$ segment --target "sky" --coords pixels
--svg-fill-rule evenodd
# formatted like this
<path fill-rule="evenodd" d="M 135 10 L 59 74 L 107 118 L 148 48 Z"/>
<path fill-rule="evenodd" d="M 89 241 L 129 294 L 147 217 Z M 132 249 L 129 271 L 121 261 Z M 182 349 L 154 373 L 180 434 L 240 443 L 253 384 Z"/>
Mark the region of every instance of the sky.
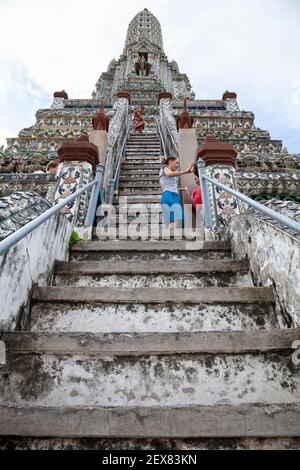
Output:
<path fill-rule="evenodd" d="M 65 89 L 70 98 L 90 98 L 96 82 L 113 57 L 118 58 L 123 50 L 128 24 L 135 14 L 147 7 L 161 23 L 164 45 L 164 50 L 169 59 L 177 61 L 181 72 L 187 74 L 198 99 L 221 99 L 224 90 L 236 91 L 240 108 L 255 113 L 257 126 L 270 132 L 273 139 L 281 139 L 291 153 L 300 153 L 300 0 L 176 0 L 84 0 L 0 0 L 0 146 L 4 144 L 6 137 L 16 137 L 22 128 L 31 126 L 35 121 L 35 113 L 38 109 L 50 107 L 54 91 Z"/>

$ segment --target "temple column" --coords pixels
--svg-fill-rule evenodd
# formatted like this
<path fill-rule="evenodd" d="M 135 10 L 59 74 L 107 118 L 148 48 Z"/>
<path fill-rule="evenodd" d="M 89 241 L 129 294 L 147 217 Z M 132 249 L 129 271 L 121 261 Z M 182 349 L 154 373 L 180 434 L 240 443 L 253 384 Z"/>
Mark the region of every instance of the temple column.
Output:
<path fill-rule="evenodd" d="M 180 169 L 184 169 L 188 166 L 194 161 L 197 150 L 198 145 L 196 131 L 195 127 L 188 129 L 179 129 L 178 136 L 178 158 Z M 195 183 L 194 173 L 190 173 L 180 176 L 180 187 L 187 187 L 190 194 L 198 187 Z M 185 213 L 185 227 L 193 228 L 193 224 L 192 211 L 188 209 Z M 185 191 L 184 190 L 181 193 L 182 204 L 192 204 Z"/>
<path fill-rule="evenodd" d="M 194 121 L 187 108 L 186 102 L 185 98 L 183 110 L 180 115 L 176 118 L 176 125 L 178 133 L 178 157 L 180 169 L 184 169 L 190 165 L 194 160 L 198 146 L 196 129 L 192 127 Z M 188 188 L 190 195 L 193 191 L 197 187 L 195 183 L 194 174 L 190 173 L 180 176 L 180 186 Z M 192 219 L 192 211 L 186 211 L 185 218 L 185 226 L 190 228 L 193 226 Z M 182 200 L 183 204 L 191 204 L 191 201 L 184 190 L 182 193 Z"/>
<path fill-rule="evenodd" d="M 205 160 L 206 176 L 214 179 L 225 185 L 235 189 L 234 186 L 235 164 L 237 153 L 236 149 L 230 144 L 223 144 L 218 141 L 211 135 L 207 135 L 206 139 L 203 145 L 198 148 L 196 161 L 199 159 Z M 212 219 L 212 229 L 205 229 L 205 239 L 220 239 L 220 234 L 224 226 L 231 217 L 240 213 L 240 204 L 234 196 L 223 190 L 217 188 L 208 182 L 208 190 Z"/>
<path fill-rule="evenodd" d="M 59 164 L 57 172 L 58 176 L 58 181 L 55 192 L 53 204 L 56 204 L 82 187 L 94 179 L 97 164 L 99 163 L 97 146 L 90 142 L 87 135 L 82 135 L 77 141 L 70 143 L 63 143 L 58 147 Z M 75 227 L 83 227 L 87 212 L 90 195 L 90 191 L 84 193 L 61 210 L 72 223 Z"/>

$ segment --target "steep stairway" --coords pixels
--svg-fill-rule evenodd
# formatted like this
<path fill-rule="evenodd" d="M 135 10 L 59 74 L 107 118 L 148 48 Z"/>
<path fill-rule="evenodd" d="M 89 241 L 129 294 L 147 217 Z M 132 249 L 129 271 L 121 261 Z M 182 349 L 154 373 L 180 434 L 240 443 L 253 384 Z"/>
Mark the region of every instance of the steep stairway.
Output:
<path fill-rule="evenodd" d="M 56 263 L 50 285 L 35 287 L 32 295 L 31 310 L 25 330 L 2 334 L 7 346 L 7 364 L 0 369 L 0 436 L 0 448 L 158 448 L 208 448 L 291 447 L 299 445 L 300 427 L 300 386 L 299 368 L 291 363 L 292 344 L 299 336 L 299 329 L 279 329 L 275 312 L 275 300 L 272 287 L 253 287 L 247 261 L 232 259 L 230 245 L 227 241 L 143 240 L 98 240 L 95 234 L 93 241 L 76 244 L 70 251 L 69 261 Z M 155 137 L 150 134 L 130 137 L 126 159 L 122 165 L 119 197 L 126 194 L 133 204 L 158 204 L 159 196 L 158 183 L 159 151 Z M 151 186 L 146 174 L 151 175 Z"/>
<path fill-rule="evenodd" d="M 144 204 L 149 203 L 158 203 L 160 199 L 161 189 L 159 182 L 159 172 L 161 164 L 160 151 L 160 145 L 159 140 L 156 134 L 142 134 L 138 135 L 131 135 L 127 143 L 126 148 L 125 160 L 122 164 L 119 188 L 119 197 L 123 196 L 127 196 L 129 204 L 131 202 Z"/>

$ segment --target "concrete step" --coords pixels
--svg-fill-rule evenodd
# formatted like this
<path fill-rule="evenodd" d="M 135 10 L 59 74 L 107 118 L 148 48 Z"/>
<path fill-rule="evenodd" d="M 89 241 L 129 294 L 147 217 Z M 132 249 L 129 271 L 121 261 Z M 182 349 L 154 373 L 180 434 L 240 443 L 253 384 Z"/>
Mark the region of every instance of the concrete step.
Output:
<path fill-rule="evenodd" d="M 273 289 L 269 287 L 220 287 L 198 288 L 187 289 L 183 288 L 136 288 L 128 289 L 99 287 L 45 286 L 47 287 L 38 286 L 34 288 L 32 299 L 38 301 L 61 301 L 87 303 L 92 302 L 111 303 L 112 299 L 115 303 L 154 304 L 164 304 L 168 303 L 179 304 L 195 304 L 204 303 L 231 304 L 235 303 L 244 304 L 257 302 L 261 304 L 275 302 Z"/>
<path fill-rule="evenodd" d="M 164 240 L 144 242 L 140 240 L 134 241 L 129 240 L 101 241 L 95 241 L 97 237 L 95 228 L 93 234 L 94 241 L 86 243 L 77 243 L 70 251 L 70 259 L 74 261 L 86 261 L 91 260 L 95 261 L 118 260 L 134 261 L 141 260 L 155 261 L 159 260 L 166 261 L 170 260 L 176 262 L 181 260 L 192 261 L 197 261 L 205 259 L 227 259 L 231 257 L 230 247 L 229 244 L 215 245 L 216 249 L 210 249 L 213 245 L 197 242 L 190 242 L 173 240 L 172 243 Z"/>
<path fill-rule="evenodd" d="M 137 242 L 117 240 L 112 242 L 79 242 L 72 246 L 71 253 L 78 252 L 116 251 L 143 252 L 147 251 L 152 252 L 158 251 L 161 252 L 196 252 L 199 258 L 203 252 L 227 252 L 231 250 L 230 241 L 211 241 L 186 243 L 185 241 L 172 241 L 172 244 L 168 241 L 141 242 Z"/>
<path fill-rule="evenodd" d="M 161 196 L 162 192 L 161 188 L 157 188 L 157 190 L 155 187 L 147 189 L 136 187 L 131 187 L 125 188 L 127 187 L 121 187 L 119 190 L 119 197 L 126 197 L 124 196 L 131 197 L 138 197 L 138 196 L 142 197 L 146 196 L 147 197 L 154 197 L 158 195 Z"/>
<path fill-rule="evenodd" d="M 131 149 L 129 151 L 129 148 L 126 152 L 125 157 L 125 159 L 132 158 L 132 157 L 149 159 L 149 158 L 153 157 L 156 158 L 160 158 L 160 152 L 159 150 L 151 149 L 141 149 L 137 150 Z"/>
<path fill-rule="evenodd" d="M 155 170 L 142 170 L 144 169 L 136 170 L 129 170 L 123 171 L 123 168 L 121 168 L 120 179 L 120 181 L 128 180 L 129 181 L 138 179 L 142 181 L 158 181 L 159 179 L 159 172 Z"/>
<path fill-rule="evenodd" d="M 139 146 L 138 147 L 132 146 L 127 146 L 126 149 L 125 154 L 147 154 L 151 153 L 160 155 L 160 148 L 156 146 L 143 146 L 145 147 Z"/>
<path fill-rule="evenodd" d="M 140 148 L 154 148 L 159 150 L 161 149 L 160 144 L 160 143 L 155 140 L 149 139 L 149 140 L 141 142 L 131 140 L 127 142 L 126 149 L 129 148 L 139 149 Z"/>
<path fill-rule="evenodd" d="M 219 332 L 221 339 L 214 344 L 216 333 L 203 333 L 208 339 L 192 340 L 192 336 L 201 334 L 173 334 L 173 341 L 169 338 L 163 339 L 159 333 L 150 333 L 148 342 L 144 335 L 134 334 L 121 334 L 125 340 L 117 340 L 115 335 L 105 334 L 107 340 L 101 341 L 102 335 L 93 335 L 93 343 L 90 335 L 82 334 L 72 338 L 70 334 L 63 334 L 61 339 L 48 340 L 42 335 L 45 343 L 31 352 L 30 347 L 21 354 L 19 349 L 7 353 L 7 362 L 0 370 L 0 405 L 39 406 L 49 406 L 70 407 L 74 406 L 127 407 L 147 407 L 210 406 L 225 405 L 238 406 L 246 403 L 254 406 L 258 403 L 265 404 L 291 404 L 300 402 L 300 373 L 297 367 L 291 364 L 292 342 L 285 346 L 269 337 L 275 343 L 269 348 L 265 346 L 263 334 L 260 341 L 254 339 L 264 331 L 258 329 L 246 342 L 246 337 L 238 332 Z M 154 338 L 157 334 L 161 341 L 161 347 Z M 182 336 L 191 341 L 179 340 Z M 251 347 L 251 338 L 254 342 L 255 347 Z M 204 351 L 200 345 L 205 344 Z"/>
<path fill-rule="evenodd" d="M 255 330 L 265 328 L 271 329 L 277 326 L 274 306 L 272 303 L 226 304 L 148 304 L 120 304 L 114 302 L 111 298 L 111 303 L 97 304 L 92 303 L 54 302 L 33 302 L 31 309 L 30 318 L 27 329 L 38 332 L 78 332 L 109 333 L 113 332 L 134 333 L 151 332 L 168 333 L 172 332 L 177 333 L 203 331 L 226 331 Z"/>
<path fill-rule="evenodd" d="M 155 187 L 161 187 L 159 184 L 159 179 L 157 174 L 152 176 L 153 175 L 144 175 L 140 174 L 142 175 L 133 175 L 124 177 L 124 176 L 120 177 L 119 187 L 131 187 L 148 187 L 146 186 Z M 137 185 L 139 186 L 134 186 Z"/>
<path fill-rule="evenodd" d="M 131 218 L 138 217 L 144 220 L 149 220 L 147 219 L 151 217 L 149 216 L 157 217 L 161 217 L 162 213 L 160 204 L 157 204 L 157 205 L 149 209 L 139 206 L 139 208 L 129 206 L 127 211 L 125 213 L 125 209 L 117 210 L 113 211 L 112 215 L 112 219 L 123 220 L 127 218 Z"/>
<path fill-rule="evenodd" d="M 152 164 L 157 164 L 161 165 L 162 161 L 159 155 L 156 155 L 152 153 L 148 155 L 140 154 L 132 154 L 128 156 L 125 157 L 122 161 L 122 165 L 125 164 L 131 164 L 137 161 L 146 168 L 148 165 L 151 169 Z"/>
<path fill-rule="evenodd" d="M 250 275 L 237 272 L 215 272 L 208 275 L 203 273 L 191 274 L 133 274 L 126 273 L 104 274 L 55 274 L 53 281 L 53 285 L 63 287 L 63 286 L 82 287 L 95 287 L 128 289 L 143 288 L 177 288 L 190 290 L 195 288 L 240 287 L 252 286 Z"/>
<path fill-rule="evenodd" d="M 217 272 L 227 273 L 228 272 L 248 272 L 249 268 L 249 261 L 240 261 L 231 259 L 229 260 L 203 260 L 199 262 L 165 262 L 163 261 L 150 264 L 144 261 L 127 263 L 114 261 L 105 263 L 97 262 L 56 262 L 55 267 L 55 273 L 61 275 L 76 274 L 81 275 L 88 274 L 92 275 L 101 274 L 128 274 L 132 275 L 137 274 L 189 274 L 193 273 L 202 274 L 209 274 Z"/>
<path fill-rule="evenodd" d="M 146 153 L 140 152 L 136 153 L 132 152 L 131 153 L 127 153 L 125 157 L 125 161 L 130 162 L 131 160 L 135 160 L 140 159 L 145 161 L 146 162 L 149 160 L 156 160 L 160 162 L 159 154 L 157 154 L 154 152 L 150 152 Z"/>
<path fill-rule="evenodd" d="M 4 437 L 0 438 L 0 450 L 68 450 L 114 450 L 144 450 L 161 451 L 162 447 L 166 450 L 183 450 L 187 451 L 204 450 L 291 450 L 300 450 L 300 438 L 294 437 L 262 437 L 258 439 L 254 437 L 240 437 L 224 438 L 220 437 L 216 438 L 209 437 L 189 438 L 145 438 L 133 439 L 120 438 L 82 437 L 75 438 L 63 437 L 58 439 L 54 437 L 46 437 L 48 438 L 14 436 Z M 183 463 L 192 462 L 192 460 L 185 460 L 183 455 L 182 458 Z M 191 459 L 192 456 L 186 458 Z"/>
<path fill-rule="evenodd" d="M 159 142 L 159 139 L 157 135 L 155 134 L 147 133 L 149 134 L 135 135 L 130 135 L 130 137 L 128 140 L 128 142 L 140 142 L 140 143 L 152 141 L 157 142 Z"/>
<path fill-rule="evenodd" d="M 234 260 L 207 260 L 200 263 L 180 262 L 161 262 L 157 261 L 151 264 L 147 261 L 133 262 L 109 261 L 104 264 L 101 262 L 72 262 L 68 263 L 62 262 L 56 264 L 53 285 L 62 286 L 78 286 L 82 287 L 89 286 L 131 288 L 157 287 L 168 288 L 187 288 L 221 286 L 219 287 L 234 286 L 252 286 L 251 277 L 248 274 L 248 263 Z"/>
<path fill-rule="evenodd" d="M 137 177 L 135 176 L 143 177 L 145 174 L 145 177 L 149 175 L 149 178 L 153 177 L 151 176 L 156 176 L 158 179 L 159 174 L 160 173 L 155 170 L 157 169 L 152 170 L 147 168 L 134 168 L 127 170 L 122 165 L 121 167 L 121 171 L 120 178 L 127 178 L 128 176 L 133 177 Z"/>
<path fill-rule="evenodd" d="M 16 355 L 30 354 L 63 356 L 68 355 L 81 355 L 103 357 L 111 356 L 118 357 L 122 356 L 127 357 L 159 356 L 189 354 L 247 354 L 266 353 L 284 351 L 292 352 L 292 343 L 298 339 L 300 334 L 300 328 L 295 328 L 283 330 L 278 328 L 273 330 L 212 332 L 172 333 L 81 333 L 77 332 L 73 333 L 24 332 L 10 332 L 1 334 L 1 340 L 5 342 L 7 352 L 9 356 Z"/>
<path fill-rule="evenodd" d="M 144 145 L 138 144 L 140 145 L 131 144 L 127 144 L 126 148 L 126 152 L 139 152 L 137 153 L 144 152 L 150 152 L 152 151 L 160 153 L 160 147 L 161 146 L 152 144 Z"/>
<path fill-rule="evenodd" d="M 119 188 L 141 188 L 146 189 L 146 187 L 153 188 L 160 188 L 161 190 L 161 186 L 159 185 L 158 178 L 156 178 L 156 181 L 147 180 L 141 181 L 139 178 L 139 181 L 131 181 L 127 178 L 125 179 L 121 179 L 120 177 L 120 183 Z"/>
<path fill-rule="evenodd" d="M 123 170 L 130 171 L 134 171 L 138 170 L 140 171 L 144 171 L 148 170 L 153 172 L 157 170 L 158 172 L 161 167 L 161 163 L 156 161 L 150 161 L 152 162 L 146 161 L 148 162 L 144 164 L 137 160 L 131 160 L 130 162 L 128 161 L 124 161 L 121 166 L 121 174 Z"/>
<path fill-rule="evenodd" d="M 117 213 L 111 216 L 111 221 L 118 224 L 127 224 L 137 221 L 136 222 L 146 223 L 146 224 L 150 222 L 162 222 L 162 215 L 159 211 L 154 213 L 142 213 L 138 214 L 134 213 L 123 214 Z"/>
<path fill-rule="evenodd" d="M 226 438 L 225 447 L 229 439 L 238 437 L 247 439 L 248 444 L 249 438 L 260 437 L 255 442 L 259 441 L 263 438 L 276 438 L 276 442 L 271 441 L 272 448 L 279 448 L 276 444 L 278 438 L 292 438 L 300 435 L 300 407 L 298 403 L 278 404 L 252 404 L 230 405 L 174 407 L 98 407 L 78 407 L 74 406 L 67 408 L 56 406 L 4 406 L 0 407 L 2 419 L 0 423 L 0 436 L 15 436 L 75 438 L 83 438 L 87 446 L 88 438 L 106 438 L 105 448 L 110 448 L 110 443 L 107 438 L 130 439 L 130 444 L 128 448 L 132 448 L 132 439 L 171 438 L 194 438 L 190 449 L 195 449 L 195 438 L 218 438 L 216 445 L 220 445 L 219 438 Z M 142 448 L 149 448 L 146 442 Z M 158 448 L 161 449 L 161 441 Z"/>
<path fill-rule="evenodd" d="M 139 157 L 135 156 L 137 157 L 126 158 L 126 159 L 123 164 L 122 162 L 122 167 L 129 168 L 139 165 L 141 169 L 142 168 L 146 168 L 151 169 L 161 168 L 161 163 L 159 159 L 155 159 L 155 157 L 151 156 L 151 158 L 147 159 L 146 160 L 143 156 Z"/>
<path fill-rule="evenodd" d="M 120 198 L 124 198 L 126 197 L 127 203 L 127 205 L 136 204 L 158 204 L 160 203 L 161 195 L 144 194 L 138 195 L 133 195 L 129 194 L 129 195 L 121 193 L 113 200 L 113 205 L 117 206 L 119 203 Z M 123 199 L 121 203 L 124 204 L 123 201 L 125 199 Z"/>
<path fill-rule="evenodd" d="M 123 192 L 119 194 L 119 197 L 127 197 L 127 200 L 128 204 L 135 203 L 142 204 L 146 204 L 159 203 L 161 198 L 161 194 L 153 194 L 155 195 L 148 194 L 150 195 L 140 194 L 133 195 L 131 194 L 124 194 L 124 192 Z M 113 203 L 116 205 L 118 204 L 118 199 L 115 199 Z"/>
<path fill-rule="evenodd" d="M 122 213 L 123 214 L 127 213 L 128 215 L 143 214 L 150 214 L 155 213 L 153 214 L 161 213 L 161 206 L 159 202 L 151 203 L 137 203 L 123 204 L 121 200 L 119 200 L 119 204 L 113 207 L 116 214 Z"/>
<path fill-rule="evenodd" d="M 144 223 L 132 222 L 128 224 L 119 224 L 118 226 L 112 221 L 109 228 L 104 226 L 105 221 L 98 221 L 95 233 L 95 239 L 100 240 L 107 240 L 105 239 L 115 240 L 119 239 L 124 240 L 135 240 L 152 241 L 167 240 L 171 242 L 174 240 L 183 240 L 187 243 L 198 241 L 203 241 L 204 237 L 203 229 L 196 230 L 191 233 L 187 234 L 181 231 L 176 232 L 176 235 L 170 234 L 170 229 L 158 221 L 153 221 L 150 223 Z"/>

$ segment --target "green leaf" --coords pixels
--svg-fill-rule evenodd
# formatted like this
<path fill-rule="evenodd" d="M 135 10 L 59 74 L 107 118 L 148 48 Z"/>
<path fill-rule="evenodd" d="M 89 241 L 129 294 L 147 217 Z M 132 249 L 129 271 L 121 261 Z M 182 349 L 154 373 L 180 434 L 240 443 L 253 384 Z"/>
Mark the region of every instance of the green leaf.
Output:
<path fill-rule="evenodd" d="M 69 246 L 73 246 L 76 243 L 82 241 L 84 241 L 78 234 L 77 232 L 73 230 L 70 237 L 69 242 Z"/>

